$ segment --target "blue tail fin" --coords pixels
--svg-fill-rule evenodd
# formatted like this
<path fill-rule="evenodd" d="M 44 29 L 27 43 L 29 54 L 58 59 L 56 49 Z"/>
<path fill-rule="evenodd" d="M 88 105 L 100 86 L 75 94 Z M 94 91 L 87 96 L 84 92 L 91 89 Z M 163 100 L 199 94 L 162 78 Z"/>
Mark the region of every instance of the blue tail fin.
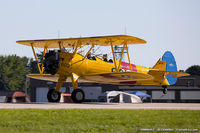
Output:
<path fill-rule="evenodd" d="M 162 57 L 162 61 L 163 61 L 167 62 L 166 67 L 166 71 L 172 71 L 177 72 L 177 67 L 175 59 L 173 55 L 170 51 L 166 51 Z M 166 76 L 167 79 L 170 85 L 172 85 L 176 83 L 177 79 L 177 77 Z"/>

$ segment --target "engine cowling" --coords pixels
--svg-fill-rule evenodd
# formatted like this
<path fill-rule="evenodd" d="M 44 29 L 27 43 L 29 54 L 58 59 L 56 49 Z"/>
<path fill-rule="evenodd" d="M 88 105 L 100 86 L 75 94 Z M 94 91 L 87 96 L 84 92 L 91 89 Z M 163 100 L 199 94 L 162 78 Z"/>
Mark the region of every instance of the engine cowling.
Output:
<path fill-rule="evenodd" d="M 44 71 L 45 73 L 49 73 L 53 75 L 55 75 L 57 72 L 59 68 L 60 60 L 59 53 L 57 51 L 53 50 L 49 50 L 49 52 L 45 54 L 45 60 L 43 61 L 44 67 Z"/>

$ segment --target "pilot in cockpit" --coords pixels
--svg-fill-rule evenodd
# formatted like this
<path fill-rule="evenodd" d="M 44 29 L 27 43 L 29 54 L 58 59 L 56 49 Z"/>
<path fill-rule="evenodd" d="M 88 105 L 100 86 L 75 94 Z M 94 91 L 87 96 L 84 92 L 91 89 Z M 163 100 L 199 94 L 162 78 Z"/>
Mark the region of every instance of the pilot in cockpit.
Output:
<path fill-rule="evenodd" d="M 103 54 L 103 60 L 107 62 L 108 61 L 107 56 L 107 54 Z"/>
<path fill-rule="evenodd" d="M 91 53 L 90 52 L 87 56 L 88 59 L 92 59 Z"/>
<path fill-rule="evenodd" d="M 88 59 L 92 60 L 96 60 L 95 56 L 92 56 L 92 54 L 90 52 L 87 56 Z"/>

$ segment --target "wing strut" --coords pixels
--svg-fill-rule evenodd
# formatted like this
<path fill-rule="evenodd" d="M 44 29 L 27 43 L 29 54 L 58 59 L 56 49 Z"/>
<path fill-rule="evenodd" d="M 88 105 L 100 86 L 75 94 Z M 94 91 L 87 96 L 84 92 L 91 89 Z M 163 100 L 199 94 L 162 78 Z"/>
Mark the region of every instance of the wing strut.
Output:
<path fill-rule="evenodd" d="M 42 60 L 46 59 L 44 58 L 46 50 L 46 48 L 44 48 L 43 55 L 42 56 Z M 42 74 L 44 72 L 43 63 L 42 61 Z"/>
<path fill-rule="evenodd" d="M 73 50 L 73 57 L 75 55 L 78 49 L 79 45 L 81 46 L 81 41 L 79 39 L 78 42 L 76 44 L 75 48 Z"/>
<path fill-rule="evenodd" d="M 93 43 L 91 47 L 82 60 L 84 60 L 89 54 L 94 47 L 94 45 Z"/>
<path fill-rule="evenodd" d="M 118 72 L 118 70 L 115 57 L 114 50 L 112 43 L 112 40 L 110 40 L 111 47 L 113 56 L 114 63 L 115 65 L 116 72 Z"/>
<path fill-rule="evenodd" d="M 36 55 L 35 50 L 32 42 L 31 44 L 32 50 L 36 61 L 37 63 L 38 70 L 41 76 L 44 72 L 43 66 L 43 62 L 41 67 L 40 67 L 37 56 Z M 47 53 L 48 51 L 47 47 L 44 47 L 42 58 L 43 61 L 44 59 L 46 51 Z"/>
<path fill-rule="evenodd" d="M 127 48 L 127 43 L 123 44 L 126 46 L 127 54 L 127 55 L 129 62 L 131 72 L 132 72 L 132 68 L 130 59 L 129 55 L 128 46 Z"/>
<path fill-rule="evenodd" d="M 121 63 L 123 57 L 125 46 L 126 42 L 124 42 L 124 43 L 121 55 L 118 67 L 118 71 L 120 69 Z"/>
<path fill-rule="evenodd" d="M 48 54 L 48 47 L 45 47 L 45 50 Z"/>
<path fill-rule="evenodd" d="M 86 58 L 94 47 L 94 44 L 92 44 L 91 48 L 89 50 L 86 54 L 82 59 L 77 61 L 71 64 L 73 65 L 77 63 L 86 59 Z"/>
<path fill-rule="evenodd" d="M 37 66 L 40 73 L 41 76 L 42 74 L 42 72 L 37 58 L 33 45 L 33 43 L 31 43 L 32 50 L 36 61 L 37 62 Z"/>

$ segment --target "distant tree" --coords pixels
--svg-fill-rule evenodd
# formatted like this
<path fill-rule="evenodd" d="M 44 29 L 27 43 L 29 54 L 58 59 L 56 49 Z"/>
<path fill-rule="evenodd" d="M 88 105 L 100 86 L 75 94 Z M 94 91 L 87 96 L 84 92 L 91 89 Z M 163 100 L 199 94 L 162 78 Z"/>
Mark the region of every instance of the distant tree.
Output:
<path fill-rule="evenodd" d="M 190 67 L 186 70 L 186 73 L 188 73 L 192 75 L 199 75 L 200 77 L 200 66 L 198 65 L 194 65 Z"/>
<path fill-rule="evenodd" d="M 43 55 L 43 52 L 40 52 L 36 54 L 36 55 L 38 59 L 39 64 L 41 65 L 43 61 L 43 57 L 42 59 Z"/>
<path fill-rule="evenodd" d="M 29 69 L 27 65 L 29 60 L 27 57 L 21 57 L 14 55 L 10 55 L 8 56 L 0 56 L 0 89 L 9 90 L 24 90 L 25 86 L 26 74 L 30 73 L 29 72 Z"/>
<path fill-rule="evenodd" d="M 39 72 L 38 68 L 37 63 L 34 59 L 33 61 L 33 58 L 31 58 L 29 63 L 30 73 L 38 74 Z M 43 58 L 42 60 L 43 52 L 39 52 L 41 53 L 37 53 L 36 56 L 37 56 L 40 67 L 42 66 Z"/>
<path fill-rule="evenodd" d="M 31 58 L 29 63 L 29 67 L 30 71 L 29 72 L 33 74 L 38 74 L 39 72 L 37 65 L 37 62 L 35 61 Z"/>

